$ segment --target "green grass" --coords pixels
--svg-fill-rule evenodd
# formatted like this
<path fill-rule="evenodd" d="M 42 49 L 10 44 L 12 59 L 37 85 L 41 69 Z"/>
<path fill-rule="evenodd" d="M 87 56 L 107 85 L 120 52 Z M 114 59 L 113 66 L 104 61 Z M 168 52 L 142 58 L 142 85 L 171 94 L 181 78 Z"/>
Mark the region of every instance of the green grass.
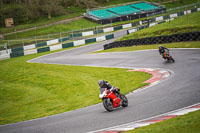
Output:
<path fill-rule="evenodd" d="M 122 133 L 199 133 L 200 131 L 200 125 L 200 110 L 197 110 L 199 111 L 189 113 L 189 114 L 177 117 L 172 119 L 166 120 L 162 122 L 150 125 L 151 126 L 148 126 L 136 129 L 130 131 L 124 132 Z"/>
<path fill-rule="evenodd" d="M 14 39 L 20 39 L 30 37 L 45 35 L 50 34 L 62 32 L 69 32 L 69 34 L 72 34 L 72 29 L 73 31 L 76 30 L 83 29 L 93 27 L 95 27 L 101 25 L 87 20 L 83 18 L 75 21 L 73 21 L 69 23 L 64 23 L 51 26 L 41 28 L 29 31 L 22 32 L 14 34 L 8 35 L 5 37 L 5 40 Z"/>
<path fill-rule="evenodd" d="M 99 90 L 98 83 L 97 85 L 99 79 L 104 79 L 110 82 L 112 85 L 120 87 L 123 94 L 125 94 L 147 84 L 143 83 L 143 82 L 151 77 L 151 75 L 143 72 L 127 72 L 126 69 L 110 68 L 89 67 L 85 67 L 62 65 L 49 64 L 27 63 L 26 61 L 50 52 L 32 55 L 31 55 L 0 61 L 0 104 L 1 102 L 0 111 L 0 124 L 4 124 L 32 119 L 47 116 L 81 108 L 101 102 L 98 98 Z"/>
<path fill-rule="evenodd" d="M 196 12 L 191 14 L 183 16 L 182 16 L 172 21 L 163 23 L 149 28 L 144 29 L 134 33 L 132 33 L 121 38 L 116 41 L 119 41 L 133 39 L 149 37 L 149 36 L 153 37 L 154 36 L 167 35 L 181 33 L 193 31 L 199 31 L 200 27 L 200 12 Z"/>
<path fill-rule="evenodd" d="M 95 52 L 94 53 L 112 52 L 119 52 L 134 51 L 140 50 L 153 49 L 158 49 L 158 48 L 160 44 L 155 44 L 153 45 L 142 45 L 127 47 L 122 47 L 114 48 L 106 50 L 103 50 Z M 180 42 L 174 43 L 162 44 L 162 46 L 164 46 L 168 48 L 200 48 L 200 41 L 195 41 L 193 42 Z"/>

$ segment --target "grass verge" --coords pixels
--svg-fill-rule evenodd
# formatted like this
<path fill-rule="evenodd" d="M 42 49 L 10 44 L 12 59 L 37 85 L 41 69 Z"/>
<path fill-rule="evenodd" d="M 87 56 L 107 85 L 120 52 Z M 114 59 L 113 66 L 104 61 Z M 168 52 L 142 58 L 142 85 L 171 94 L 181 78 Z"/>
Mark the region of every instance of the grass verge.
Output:
<path fill-rule="evenodd" d="M 189 113 L 189 114 L 177 117 L 172 119 L 166 120 L 162 122 L 150 125 L 151 126 L 148 126 L 136 129 L 126 132 L 122 132 L 125 133 L 199 133 L 200 129 L 200 110 L 197 110 L 199 111 Z"/>
<path fill-rule="evenodd" d="M 80 18 L 82 19 L 72 21 L 69 23 L 64 23 L 51 26 L 45 27 L 44 27 L 37 29 L 29 31 L 22 32 L 14 34 L 8 35 L 4 38 L 7 40 L 12 39 L 19 39 L 23 38 L 39 36 L 44 35 L 52 34 L 62 32 L 69 32 L 69 34 L 72 34 L 72 31 L 75 30 L 83 29 L 93 27 L 95 27 L 101 25 L 87 20 L 83 18 Z"/>
<path fill-rule="evenodd" d="M 132 51 L 141 50 L 154 49 L 158 49 L 158 48 L 160 44 L 154 44 L 152 45 L 142 45 L 127 47 L 122 47 L 114 48 L 106 50 L 103 50 L 95 52 L 94 53 L 112 52 L 121 52 Z M 164 46 L 168 48 L 200 48 L 200 41 L 194 41 L 192 42 L 180 42 L 174 43 L 162 44 L 162 46 Z"/>
<path fill-rule="evenodd" d="M 4 124 L 32 119 L 47 116 L 64 112 L 77 109 L 102 102 L 98 98 L 99 91 L 97 83 L 99 79 L 104 79 L 108 81 L 112 84 L 121 88 L 122 93 L 126 94 L 127 93 L 148 84 L 142 83 L 147 79 L 151 78 L 151 75 L 143 72 L 126 72 L 126 69 L 111 68 L 89 67 L 85 67 L 62 65 L 49 64 L 27 63 L 26 61 L 39 56 L 46 54 L 51 52 L 31 55 L 0 61 L 0 71 L 1 69 L 0 78 L 0 124 Z"/>
<path fill-rule="evenodd" d="M 164 35 L 168 35 L 180 33 L 195 31 L 199 31 L 200 27 L 200 12 L 196 12 L 191 14 L 183 16 L 182 16 L 172 21 L 160 24 L 153 27 L 148 28 L 132 33 L 121 38 L 115 41 L 120 41 L 132 39 L 135 39 L 149 37 Z"/>

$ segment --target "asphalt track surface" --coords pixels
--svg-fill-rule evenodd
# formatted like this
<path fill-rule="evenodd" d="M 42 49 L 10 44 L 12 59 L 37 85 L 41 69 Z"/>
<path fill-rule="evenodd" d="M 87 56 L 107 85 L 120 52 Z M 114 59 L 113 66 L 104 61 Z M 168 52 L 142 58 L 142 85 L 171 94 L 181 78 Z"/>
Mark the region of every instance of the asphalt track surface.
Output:
<path fill-rule="evenodd" d="M 157 50 L 153 50 L 129 52 L 110 53 L 90 54 L 86 54 L 97 50 L 102 49 L 102 45 L 109 42 L 103 42 L 95 44 L 81 47 L 56 53 L 47 55 L 34 59 L 28 62 L 70 65 L 92 66 L 107 67 L 116 67 L 139 68 L 156 68 L 168 70 L 173 74 L 166 80 L 156 85 L 135 93 L 130 94 L 128 95 L 129 105 L 127 108 L 120 108 L 110 113 L 105 110 L 102 104 L 99 104 L 76 110 L 42 118 L 22 122 L 0 126 L 0 133 L 6 133 L 10 132 L 17 133 L 79 133 L 89 132 L 110 127 L 132 122 L 151 117 L 165 113 L 191 105 L 200 102 L 200 49 L 170 49 L 171 53 L 176 61 L 175 63 L 165 62 L 159 55 Z M 122 30 L 118 36 L 125 34 Z M 114 39 L 109 41 L 111 42 L 115 40 Z"/>

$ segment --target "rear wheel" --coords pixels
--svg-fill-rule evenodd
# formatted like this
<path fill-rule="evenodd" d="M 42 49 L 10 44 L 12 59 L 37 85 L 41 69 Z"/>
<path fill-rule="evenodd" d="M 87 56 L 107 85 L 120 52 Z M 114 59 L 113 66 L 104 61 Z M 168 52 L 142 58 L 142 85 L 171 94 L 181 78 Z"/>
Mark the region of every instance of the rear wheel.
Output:
<path fill-rule="evenodd" d="M 105 99 L 103 99 L 103 104 L 105 109 L 110 112 L 113 111 L 113 104 L 111 100 L 112 99 L 107 98 Z"/>
<path fill-rule="evenodd" d="M 125 95 L 121 94 L 122 103 L 122 107 L 127 107 L 128 105 L 128 100 Z"/>
<path fill-rule="evenodd" d="M 175 62 L 175 60 L 171 57 L 172 62 Z"/>

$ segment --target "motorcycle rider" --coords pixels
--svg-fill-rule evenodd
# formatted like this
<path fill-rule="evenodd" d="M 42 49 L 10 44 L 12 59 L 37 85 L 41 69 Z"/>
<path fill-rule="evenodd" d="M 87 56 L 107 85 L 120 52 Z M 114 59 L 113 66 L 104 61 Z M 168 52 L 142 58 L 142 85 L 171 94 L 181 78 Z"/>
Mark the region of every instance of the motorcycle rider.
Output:
<path fill-rule="evenodd" d="M 164 55 L 165 50 L 169 51 L 169 49 L 161 45 L 159 45 L 159 50 L 160 56 L 161 54 L 163 58 L 165 58 Z"/>
<path fill-rule="evenodd" d="M 120 93 L 114 86 L 113 86 L 108 83 L 108 82 L 103 80 L 99 80 L 98 84 L 100 88 L 100 93 L 99 97 L 102 97 L 102 95 L 106 88 L 107 88 L 107 90 L 113 91 L 118 98 Z"/>

